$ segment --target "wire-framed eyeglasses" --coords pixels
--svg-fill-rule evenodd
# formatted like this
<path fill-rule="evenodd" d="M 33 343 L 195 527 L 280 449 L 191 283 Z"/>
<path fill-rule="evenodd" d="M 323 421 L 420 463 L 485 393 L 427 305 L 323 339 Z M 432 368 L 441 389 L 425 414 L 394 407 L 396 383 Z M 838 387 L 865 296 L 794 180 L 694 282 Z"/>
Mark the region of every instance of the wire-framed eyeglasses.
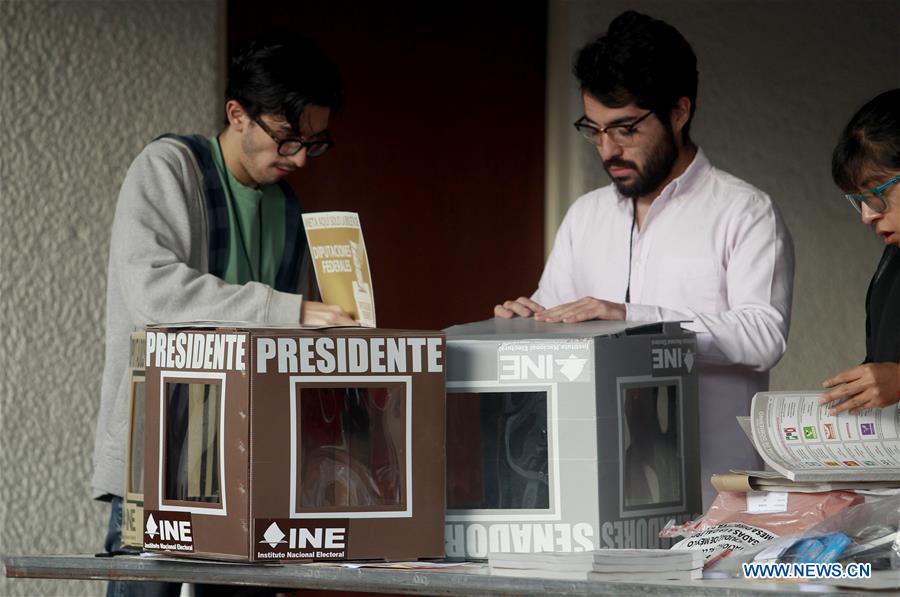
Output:
<path fill-rule="evenodd" d="M 298 137 L 279 138 L 272 129 L 268 126 L 259 118 L 252 118 L 276 143 L 278 154 L 285 157 L 297 155 L 303 148 L 307 148 L 307 156 L 311 158 L 319 157 L 333 147 L 334 143 L 327 130 L 322 132 L 318 138 L 308 141 Z"/>
<path fill-rule="evenodd" d="M 900 182 L 900 174 L 892 178 L 883 184 L 864 191 L 860 193 L 851 193 L 845 194 L 845 196 L 858 213 L 862 213 L 862 205 L 865 204 L 867 208 L 877 213 L 884 213 L 887 209 L 887 201 L 883 193 L 892 185 Z"/>
<path fill-rule="evenodd" d="M 585 116 L 583 116 L 573 124 L 575 128 L 586 140 L 595 145 L 600 145 L 602 138 L 602 134 L 606 134 L 612 142 L 622 147 L 627 147 L 634 146 L 638 141 L 639 136 L 637 126 L 654 112 L 652 110 L 647 112 L 632 122 L 621 124 L 616 124 L 605 127 L 599 127 Z"/>

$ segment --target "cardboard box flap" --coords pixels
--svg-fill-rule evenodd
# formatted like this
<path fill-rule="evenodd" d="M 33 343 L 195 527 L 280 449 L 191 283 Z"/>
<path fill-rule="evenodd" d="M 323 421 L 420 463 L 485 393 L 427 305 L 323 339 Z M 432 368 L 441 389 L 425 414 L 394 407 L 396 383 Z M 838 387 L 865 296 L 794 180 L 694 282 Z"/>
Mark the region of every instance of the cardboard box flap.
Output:
<path fill-rule="evenodd" d="M 539 322 L 531 318 L 518 318 L 508 319 L 497 318 L 453 326 L 446 329 L 448 340 L 484 339 L 509 340 L 554 337 L 580 337 L 617 336 L 632 330 L 660 328 L 661 322 L 613 321 L 604 321 L 598 320 L 572 324 Z"/>
<path fill-rule="evenodd" d="M 208 330 L 212 332 L 222 332 L 232 330 L 249 333 L 253 336 L 268 335 L 280 336 L 298 334 L 306 335 L 315 334 L 334 334 L 342 336 L 380 337 L 385 335 L 420 336 L 436 336 L 443 335 L 443 331 L 433 330 L 404 330 L 355 326 L 307 326 L 296 324 L 252 323 L 216 321 L 189 322 L 151 324 L 147 326 L 147 330 Z"/>
<path fill-rule="evenodd" d="M 349 326 L 318 326 L 295 324 L 259 323 L 248 322 L 218 321 L 210 320 L 208 321 L 193 321 L 168 323 L 164 322 L 148 324 L 147 328 L 170 328 L 174 329 L 183 328 L 236 329 L 285 329 L 308 330 L 335 329 L 347 328 L 352 329 L 360 326 L 347 325 Z"/>

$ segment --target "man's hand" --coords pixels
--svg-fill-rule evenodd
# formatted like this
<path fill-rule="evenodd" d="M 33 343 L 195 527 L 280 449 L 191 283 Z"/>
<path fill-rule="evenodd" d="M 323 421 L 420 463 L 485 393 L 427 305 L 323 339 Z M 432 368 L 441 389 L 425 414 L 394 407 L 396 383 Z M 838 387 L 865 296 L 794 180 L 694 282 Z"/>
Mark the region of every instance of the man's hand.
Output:
<path fill-rule="evenodd" d="M 846 370 L 824 381 L 823 387 L 832 388 L 820 398 L 819 403 L 823 404 L 842 399 L 848 398 L 828 411 L 832 415 L 848 410 L 852 414 L 863 408 L 883 407 L 900 402 L 900 363 L 869 363 Z M 838 384 L 844 384 L 835 388 Z"/>
<path fill-rule="evenodd" d="M 494 311 L 494 316 L 506 319 L 510 319 L 517 315 L 521 317 L 529 317 L 540 312 L 544 311 L 544 307 L 528 298 L 524 297 L 520 297 L 515 300 L 509 300 L 495 306 Z"/>
<path fill-rule="evenodd" d="M 315 301 L 302 300 L 300 323 L 306 325 L 361 325 L 354 320 L 338 306 Z"/>
<path fill-rule="evenodd" d="M 535 320 L 551 323 L 561 322 L 566 323 L 573 323 L 596 319 L 609 320 L 624 320 L 626 315 L 625 305 L 591 297 L 585 297 L 577 301 L 557 306 L 535 314 Z"/>

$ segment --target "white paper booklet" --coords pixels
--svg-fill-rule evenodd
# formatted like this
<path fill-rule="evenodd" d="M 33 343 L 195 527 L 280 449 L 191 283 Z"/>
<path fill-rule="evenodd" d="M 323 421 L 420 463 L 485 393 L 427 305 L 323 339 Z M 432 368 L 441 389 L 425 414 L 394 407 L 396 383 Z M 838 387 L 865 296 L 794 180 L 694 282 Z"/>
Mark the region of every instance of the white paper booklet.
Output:
<path fill-rule="evenodd" d="M 884 408 L 864 409 L 853 415 L 844 412 L 834 416 L 828 416 L 828 405 L 818 405 L 821 392 L 761 392 L 754 396 L 751 407 L 751 436 L 756 449 L 767 464 L 781 475 L 793 481 L 900 481 L 900 408 L 896 405 Z"/>

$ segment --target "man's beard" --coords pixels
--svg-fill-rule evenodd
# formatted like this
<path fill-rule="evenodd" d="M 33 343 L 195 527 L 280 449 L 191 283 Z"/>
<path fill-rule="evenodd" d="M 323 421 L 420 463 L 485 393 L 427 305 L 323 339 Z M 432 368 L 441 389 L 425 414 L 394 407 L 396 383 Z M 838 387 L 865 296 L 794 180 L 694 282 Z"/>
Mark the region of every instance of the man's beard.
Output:
<path fill-rule="evenodd" d="M 674 135 L 670 126 L 665 126 L 665 136 L 649 154 L 643 168 L 639 169 L 634 162 L 616 159 L 612 159 L 603 163 L 604 168 L 613 181 L 618 191 L 625 197 L 635 199 L 654 192 L 670 174 L 678 156 Z M 609 172 L 609 168 L 615 166 L 632 168 L 636 174 L 632 181 L 617 180 Z"/>

